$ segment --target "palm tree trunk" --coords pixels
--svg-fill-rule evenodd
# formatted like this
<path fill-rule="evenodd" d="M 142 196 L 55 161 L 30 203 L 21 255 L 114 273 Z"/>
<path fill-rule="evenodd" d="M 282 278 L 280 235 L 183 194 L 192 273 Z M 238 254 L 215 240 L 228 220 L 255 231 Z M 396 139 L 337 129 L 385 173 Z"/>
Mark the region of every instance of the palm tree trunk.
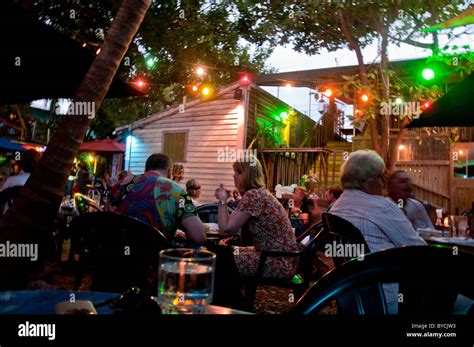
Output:
<path fill-rule="evenodd" d="M 66 115 L 55 132 L 35 171 L 3 220 L 0 225 L 0 242 L 8 241 L 13 242 L 41 242 L 50 238 L 53 225 L 64 193 L 67 177 L 73 164 L 73 160 L 92 120 L 86 115 Z M 96 58 L 78 89 L 74 98 L 74 102 L 91 102 L 96 113 L 105 96 L 124 56 L 144 17 L 153 0 L 123 0 L 114 20 L 108 32 L 100 53 Z"/>

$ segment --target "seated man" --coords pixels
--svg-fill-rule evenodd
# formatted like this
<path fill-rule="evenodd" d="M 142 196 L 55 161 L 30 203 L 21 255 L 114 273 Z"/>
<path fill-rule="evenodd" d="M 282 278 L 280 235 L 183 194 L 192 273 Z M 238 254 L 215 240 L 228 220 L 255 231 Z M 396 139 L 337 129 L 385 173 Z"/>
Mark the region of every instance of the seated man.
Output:
<path fill-rule="evenodd" d="M 395 170 L 389 176 L 387 182 L 387 188 L 389 197 L 388 199 L 396 204 L 407 217 L 412 224 L 415 230 L 419 228 L 426 228 L 435 229 L 427 213 L 425 208 L 418 200 L 411 198 L 413 191 L 413 187 L 410 178 L 406 172 L 402 170 Z"/>
<path fill-rule="evenodd" d="M 329 187 L 328 193 L 328 197 L 329 205 L 327 209 L 327 211 L 328 213 L 336 201 L 341 195 L 343 191 L 342 187 L 338 185 L 333 185 Z"/>
<path fill-rule="evenodd" d="M 30 175 L 36 167 L 38 162 L 40 158 L 40 154 L 34 149 L 31 149 L 26 151 L 21 154 L 21 160 L 20 162 L 21 170 L 18 175 L 13 175 L 8 178 L 3 185 L 2 190 L 5 190 L 11 187 L 18 186 L 24 186 Z"/>
<path fill-rule="evenodd" d="M 194 205 L 184 189 L 170 179 L 171 175 L 172 162 L 170 158 L 163 154 L 153 154 L 147 159 L 145 167 L 145 174 L 135 178 L 128 186 L 126 194 L 122 202 L 118 207 L 116 212 L 139 219 L 159 229 L 171 242 L 175 236 L 176 231 L 180 226 L 184 229 L 188 241 L 195 244 L 201 245 L 206 242 L 206 237 L 204 227 L 201 221 L 197 216 Z"/>
<path fill-rule="evenodd" d="M 410 222 L 397 206 L 383 197 L 383 189 L 385 181 L 384 171 L 385 167 L 384 160 L 373 150 L 359 150 L 351 154 L 341 167 L 341 181 L 344 191 L 340 197 L 331 208 L 331 213 L 347 220 L 360 230 L 371 252 L 376 252 L 383 249 L 411 245 L 426 245 L 425 241 L 419 237 Z M 389 284 L 384 287 L 389 313 L 396 313 L 398 309 L 398 286 Z"/>

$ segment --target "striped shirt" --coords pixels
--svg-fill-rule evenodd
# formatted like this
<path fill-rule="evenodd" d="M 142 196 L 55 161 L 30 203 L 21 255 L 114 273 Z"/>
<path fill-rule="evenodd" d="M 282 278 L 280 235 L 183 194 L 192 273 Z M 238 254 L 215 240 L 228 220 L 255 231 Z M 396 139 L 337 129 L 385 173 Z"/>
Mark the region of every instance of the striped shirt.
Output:
<path fill-rule="evenodd" d="M 360 230 L 371 252 L 376 252 L 384 249 L 410 245 L 426 245 L 426 243 L 417 233 L 413 228 L 411 223 L 397 205 L 382 196 L 374 195 L 370 195 L 362 191 L 354 189 L 345 189 L 340 197 L 333 205 L 330 212 L 350 222 Z M 387 303 L 389 307 L 389 313 L 396 313 L 397 303 L 398 285 L 388 284 L 390 285 L 383 285 Z M 390 307 L 395 305 L 395 308 L 390 309 Z"/>

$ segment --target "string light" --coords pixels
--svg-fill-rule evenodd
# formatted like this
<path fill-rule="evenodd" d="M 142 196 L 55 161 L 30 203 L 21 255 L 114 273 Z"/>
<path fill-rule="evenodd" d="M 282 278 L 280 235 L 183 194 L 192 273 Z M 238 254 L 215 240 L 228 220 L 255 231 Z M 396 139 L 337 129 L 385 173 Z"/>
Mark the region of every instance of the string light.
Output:
<path fill-rule="evenodd" d="M 200 77 L 202 77 L 204 75 L 205 71 L 203 67 L 202 66 L 198 66 L 196 69 L 196 74 Z"/>
<path fill-rule="evenodd" d="M 143 88 L 145 86 L 145 82 L 141 79 L 138 79 L 135 83 L 139 88 Z"/>
<path fill-rule="evenodd" d="M 328 88 L 323 92 L 324 95 L 329 98 L 330 97 L 334 94 L 333 93 L 332 89 Z"/>

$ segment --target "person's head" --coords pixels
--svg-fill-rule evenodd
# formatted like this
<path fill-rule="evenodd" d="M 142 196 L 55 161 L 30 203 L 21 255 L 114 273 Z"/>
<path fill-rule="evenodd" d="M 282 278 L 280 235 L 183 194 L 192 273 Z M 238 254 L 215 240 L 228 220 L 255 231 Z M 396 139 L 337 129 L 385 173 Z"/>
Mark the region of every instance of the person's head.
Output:
<path fill-rule="evenodd" d="M 194 179 L 191 179 L 186 182 L 186 190 L 189 196 L 196 199 L 200 197 L 201 193 L 201 187 L 198 181 Z"/>
<path fill-rule="evenodd" d="M 341 168 L 341 182 L 344 189 L 357 189 L 372 195 L 383 195 L 383 189 L 385 181 L 385 163 L 378 153 L 372 150 L 358 150 L 358 151 L 351 153 L 347 159 L 343 164 Z"/>
<path fill-rule="evenodd" d="M 36 166 L 40 158 L 40 154 L 35 150 L 31 149 L 22 153 L 21 158 L 20 164 L 23 171 L 27 173 L 32 173 Z"/>
<path fill-rule="evenodd" d="M 390 173 L 387 179 L 387 187 L 388 195 L 395 201 L 401 200 L 405 201 L 411 196 L 413 189 L 410 178 L 406 171 L 400 170 L 395 170 Z"/>
<path fill-rule="evenodd" d="M 262 167 L 259 161 L 256 157 L 252 156 L 248 156 L 237 161 L 233 163 L 234 175 L 234 180 L 235 186 L 238 190 L 241 195 L 242 195 L 247 191 L 251 189 L 257 189 L 265 186 L 265 180 Z"/>
<path fill-rule="evenodd" d="M 145 165 L 145 172 L 150 171 L 157 171 L 161 174 L 169 178 L 171 177 L 171 172 L 173 165 L 171 158 L 166 155 L 161 153 L 156 153 L 158 154 L 153 154 L 149 157 L 148 158 Z"/>
<path fill-rule="evenodd" d="M 299 202 L 303 202 L 304 200 L 308 198 L 309 194 L 306 188 L 302 186 L 298 186 L 295 188 L 294 195 L 294 200 Z"/>
<path fill-rule="evenodd" d="M 339 198 L 343 191 L 342 187 L 339 185 L 333 185 L 329 187 L 328 194 L 328 199 L 330 203 L 333 203 Z"/>

